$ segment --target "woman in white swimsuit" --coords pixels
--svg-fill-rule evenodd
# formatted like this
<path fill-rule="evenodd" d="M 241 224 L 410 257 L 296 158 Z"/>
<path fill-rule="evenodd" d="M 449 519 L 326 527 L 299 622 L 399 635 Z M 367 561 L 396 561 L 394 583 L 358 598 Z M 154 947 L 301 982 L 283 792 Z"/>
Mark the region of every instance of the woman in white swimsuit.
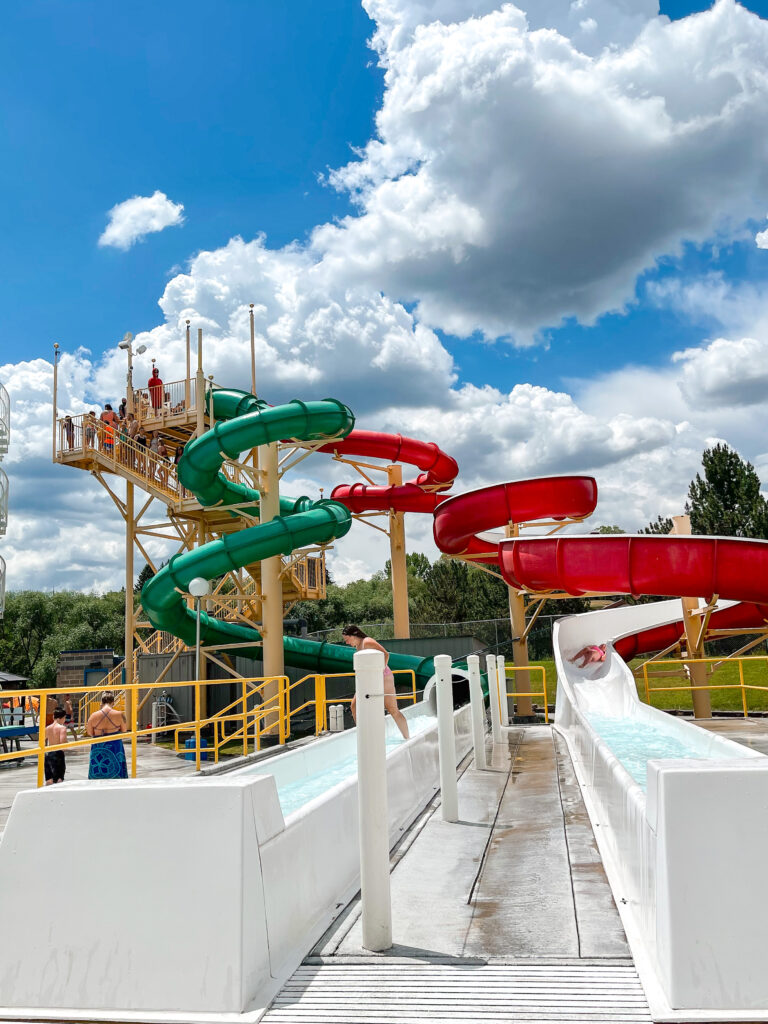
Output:
<path fill-rule="evenodd" d="M 381 650 L 385 655 L 384 684 L 384 702 L 385 710 L 391 714 L 405 740 L 409 738 L 408 726 L 407 721 L 398 706 L 397 702 L 394 676 L 388 665 L 389 654 L 384 647 L 375 640 L 367 635 L 356 625 L 348 625 L 342 631 L 344 642 L 358 650 Z M 352 697 L 351 708 L 353 717 L 356 722 L 356 698 Z"/>

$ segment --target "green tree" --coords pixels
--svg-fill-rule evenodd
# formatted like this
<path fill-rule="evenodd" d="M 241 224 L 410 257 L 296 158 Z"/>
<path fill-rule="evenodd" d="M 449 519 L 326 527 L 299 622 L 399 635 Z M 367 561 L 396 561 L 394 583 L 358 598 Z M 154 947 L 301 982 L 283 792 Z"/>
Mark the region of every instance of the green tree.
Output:
<path fill-rule="evenodd" d="M 752 464 L 741 459 L 737 452 L 725 444 L 719 444 L 705 450 L 702 457 L 704 476 L 698 474 L 690 485 L 685 510 L 690 516 L 692 533 L 697 534 L 757 538 L 768 538 L 768 504 L 760 492 L 760 480 Z"/>
<path fill-rule="evenodd" d="M 503 581 L 479 568 L 459 560 L 442 557 L 432 564 L 423 579 L 424 588 L 414 603 L 414 621 L 427 622 L 450 622 L 502 618 L 509 616 L 508 589 Z"/>
<path fill-rule="evenodd" d="M 134 587 L 134 594 L 140 594 L 143 587 L 148 581 L 154 577 L 155 573 L 149 564 L 150 563 L 145 563 L 138 575 Z"/>
<path fill-rule="evenodd" d="M 627 531 L 616 525 L 601 525 L 591 531 L 592 534 L 603 535 L 610 535 L 623 534 Z"/>
<path fill-rule="evenodd" d="M 46 593 L 28 591 L 7 594 L 5 615 L 0 625 L 0 664 L 4 670 L 26 676 L 37 686 L 52 686 L 55 682 L 56 668 L 61 651 L 95 648 L 109 648 L 121 654 L 124 648 L 124 592 L 116 592 L 100 596 L 71 592 Z"/>
<path fill-rule="evenodd" d="M 655 521 L 650 523 L 648 526 L 639 531 L 645 534 L 664 535 L 669 534 L 672 530 L 674 524 L 672 518 L 659 515 Z"/>

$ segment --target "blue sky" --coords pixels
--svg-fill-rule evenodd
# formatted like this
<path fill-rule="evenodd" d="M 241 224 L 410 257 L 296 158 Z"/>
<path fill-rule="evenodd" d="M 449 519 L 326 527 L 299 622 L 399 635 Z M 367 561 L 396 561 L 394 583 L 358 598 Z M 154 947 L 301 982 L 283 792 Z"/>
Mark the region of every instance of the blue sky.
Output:
<path fill-rule="evenodd" d="M 160 320 L 157 302 L 170 271 L 198 250 L 216 248 L 237 233 L 249 237 L 265 231 L 270 245 L 282 246 L 348 207 L 345 199 L 319 183 L 317 175 L 350 159 L 350 146 L 365 145 L 383 80 L 366 42 L 373 26 L 360 6 L 348 0 L 293 0 L 285 4 L 225 0 L 216 4 L 171 0 L 117 4 L 88 0 L 34 0 L 4 5 L 4 30 L 0 44 L 0 92 L 5 98 L 1 148 L 9 156 L 0 166 L 3 244 L 0 257 L 3 303 L 2 354 L 6 359 L 20 350 L 48 357 L 54 339 L 69 347 L 82 344 L 98 353 L 126 330 L 152 327 Z M 109 208 L 131 196 L 151 194 L 157 188 L 184 205 L 187 222 L 182 231 L 159 233 L 127 253 L 96 247 Z"/>
<path fill-rule="evenodd" d="M 135 332 L 160 322 L 157 301 L 169 276 L 199 250 L 216 248 L 238 233 L 248 239 L 262 231 L 273 248 L 304 237 L 315 226 L 349 211 L 347 198 L 317 180 L 327 169 L 342 165 L 370 137 L 384 79 L 367 44 L 373 24 L 354 0 L 292 0 L 284 5 L 246 0 L 224 0 L 215 4 L 174 0 L 117 5 L 91 0 L 28 0 L 6 4 L 0 52 L 0 90 L 7 99 L 2 125 L 3 151 L 11 157 L 0 164 L 0 188 L 4 197 L 0 262 L 3 298 L 2 356 L 7 359 L 18 353 L 48 357 L 54 339 L 69 349 L 80 344 L 99 354 L 130 328 Z M 684 323 L 676 314 L 643 303 L 641 282 L 638 305 L 626 315 L 608 315 L 588 329 L 573 321 L 546 332 L 548 347 L 518 350 L 506 346 L 470 345 L 442 334 L 463 378 L 478 384 L 495 375 L 557 386 L 559 380 L 579 375 L 596 352 L 603 370 L 625 362 L 627 349 L 636 348 L 646 361 L 664 360 L 670 350 L 706 338 L 708 325 Z M 185 206 L 186 226 L 153 235 L 127 252 L 96 247 L 112 205 L 157 189 Z M 686 252 L 684 266 L 706 263 L 740 279 L 764 278 L 768 270 L 747 241 L 719 254 Z M 685 0 L 663 0 L 661 11 L 677 19 L 709 5 Z M 763 17 L 768 1 L 745 4 Z"/>

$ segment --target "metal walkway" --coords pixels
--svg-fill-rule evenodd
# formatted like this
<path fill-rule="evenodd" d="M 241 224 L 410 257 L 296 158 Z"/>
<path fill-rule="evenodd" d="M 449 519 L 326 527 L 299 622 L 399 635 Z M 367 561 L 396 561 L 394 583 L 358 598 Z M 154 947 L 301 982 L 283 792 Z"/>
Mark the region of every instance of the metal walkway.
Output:
<path fill-rule="evenodd" d="M 650 1013 L 633 964 L 564 741 L 546 726 L 509 729 L 503 745 L 487 749 L 491 771 L 479 772 L 466 765 L 459 781 L 459 822 L 442 822 L 437 798 L 406 835 L 392 855 L 393 948 L 377 955 L 362 948 L 359 898 L 348 906 L 279 994 L 263 1020 L 271 1023 L 395 1024 L 486 1021 L 533 1022 L 650 1022 Z"/>
<path fill-rule="evenodd" d="M 645 1024 L 651 1020 L 643 991 L 633 966 L 535 965 L 416 965 L 399 961 L 366 965 L 331 966 L 302 966 L 290 980 L 263 1019 L 266 1024 L 380 1024 L 438 1024 L 503 1021 L 518 1024 L 609 1022 L 616 1024 Z"/>

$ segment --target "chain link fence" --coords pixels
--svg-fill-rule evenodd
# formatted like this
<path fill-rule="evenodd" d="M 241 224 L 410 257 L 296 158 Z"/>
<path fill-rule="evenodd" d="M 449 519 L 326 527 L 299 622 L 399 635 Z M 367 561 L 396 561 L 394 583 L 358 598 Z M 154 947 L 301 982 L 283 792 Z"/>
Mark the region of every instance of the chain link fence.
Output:
<path fill-rule="evenodd" d="M 412 640 L 437 637 L 473 636 L 480 640 L 488 650 L 504 654 L 511 650 L 513 636 L 509 618 L 474 620 L 448 623 L 432 623 L 410 622 L 410 636 Z M 558 616 L 539 616 L 528 638 L 528 647 L 531 660 L 544 660 L 552 658 L 552 624 Z M 359 623 L 361 630 L 381 643 L 394 639 L 394 625 L 392 621 Z M 308 638 L 337 643 L 342 643 L 342 626 L 309 633 Z"/>

